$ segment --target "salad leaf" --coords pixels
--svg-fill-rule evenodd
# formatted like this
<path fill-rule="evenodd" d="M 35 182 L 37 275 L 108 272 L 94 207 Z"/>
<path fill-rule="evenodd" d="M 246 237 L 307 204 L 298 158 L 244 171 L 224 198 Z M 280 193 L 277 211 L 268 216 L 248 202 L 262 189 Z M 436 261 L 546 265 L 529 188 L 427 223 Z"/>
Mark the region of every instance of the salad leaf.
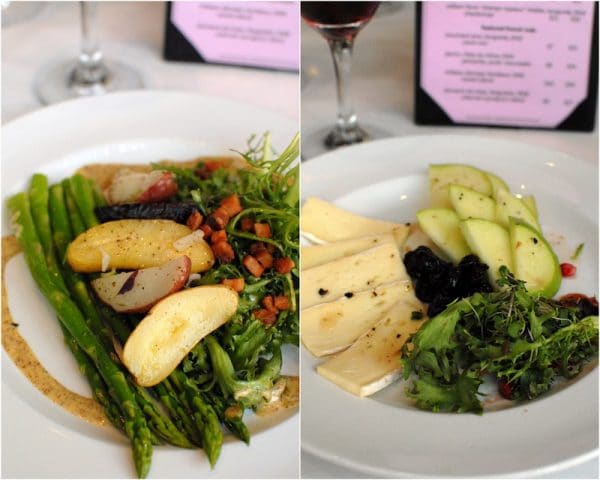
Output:
<path fill-rule="evenodd" d="M 483 375 L 491 375 L 498 380 L 503 395 L 515 400 L 532 399 L 546 392 L 559 376 L 570 378 L 580 373 L 582 369 L 598 352 L 598 316 L 582 316 L 580 309 L 564 306 L 560 302 L 527 292 L 524 282 L 517 279 L 503 266 L 499 283 L 504 288 L 497 292 L 479 293 L 451 304 L 444 311 L 427 321 L 421 329 L 411 336 L 403 348 L 404 377 L 411 380 L 407 388 L 408 396 L 415 399 L 418 407 L 434 411 L 474 412 L 481 413 L 482 407 L 478 397 Z"/>

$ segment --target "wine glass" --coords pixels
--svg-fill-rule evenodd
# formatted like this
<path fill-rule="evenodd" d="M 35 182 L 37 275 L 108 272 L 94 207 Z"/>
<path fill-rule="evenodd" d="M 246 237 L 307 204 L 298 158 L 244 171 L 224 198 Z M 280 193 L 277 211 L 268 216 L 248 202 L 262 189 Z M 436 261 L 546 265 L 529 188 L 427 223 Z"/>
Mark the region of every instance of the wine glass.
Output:
<path fill-rule="evenodd" d="M 352 61 L 352 56 L 354 41 L 358 33 L 370 20 L 377 10 L 380 2 L 341 2 L 301 1 L 301 14 L 304 20 L 327 40 L 332 54 L 336 82 L 337 102 L 337 119 L 334 128 L 326 135 L 324 139 L 320 139 L 329 150 L 340 146 L 362 142 L 369 139 L 370 135 L 359 126 L 357 116 L 353 108 L 348 95 Z"/>
<path fill-rule="evenodd" d="M 111 61 L 105 61 L 97 39 L 93 19 L 96 2 L 79 1 L 81 29 L 81 46 L 78 58 L 48 65 L 38 73 L 34 82 L 34 90 L 42 103 L 49 104 L 72 98 L 84 96 L 99 95 L 112 91 L 142 88 L 143 84 L 141 77 L 137 71 L 122 63 Z"/>

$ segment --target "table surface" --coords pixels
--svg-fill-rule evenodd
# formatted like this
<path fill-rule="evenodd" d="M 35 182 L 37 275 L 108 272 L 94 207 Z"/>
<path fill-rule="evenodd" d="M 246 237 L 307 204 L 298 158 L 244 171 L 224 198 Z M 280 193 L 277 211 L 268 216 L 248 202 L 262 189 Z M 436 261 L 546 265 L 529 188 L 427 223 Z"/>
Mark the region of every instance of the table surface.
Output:
<path fill-rule="evenodd" d="M 97 13 L 98 31 L 105 57 L 126 62 L 142 73 L 146 88 L 188 91 L 226 98 L 252 104 L 294 118 L 302 117 L 302 134 L 307 137 L 315 131 L 332 124 L 335 117 L 335 95 L 331 60 L 325 42 L 308 27 L 302 25 L 302 103 L 296 102 L 299 87 L 298 76 L 290 73 L 199 64 L 165 62 L 162 57 L 165 5 L 161 2 L 108 2 L 99 6 Z M 360 35 L 355 48 L 353 94 L 355 107 L 362 121 L 398 136 L 458 132 L 453 127 L 427 127 L 414 125 L 412 118 L 414 9 L 411 3 L 395 2 L 383 7 L 380 12 Z M 55 3 L 45 3 L 32 17 L 2 28 L 2 124 L 42 107 L 32 89 L 34 75 L 44 64 L 76 56 L 79 44 L 78 10 L 75 2 Z M 598 129 L 591 133 L 542 131 L 520 129 L 461 128 L 459 133 L 517 140 L 565 152 L 594 164 L 598 163 Z M 365 478 L 360 472 L 348 470 L 303 452 L 302 459 L 302 476 L 306 478 Z M 574 468 L 551 475 L 545 478 L 598 478 L 598 461 L 592 460 Z"/>
<path fill-rule="evenodd" d="M 370 24 L 358 35 L 354 51 L 351 92 L 354 106 L 360 122 L 388 132 L 392 136 L 456 133 L 514 140 L 532 144 L 564 152 L 588 162 L 598 165 L 598 127 L 592 132 L 564 132 L 522 129 L 420 126 L 413 123 L 414 53 L 414 5 L 409 2 L 394 2 L 382 6 Z M 316 132 L 333 125 L 335 118 L 335 93 L 333 69 L 328 47 L 321 36 L 304 24 L 301 33 L 302 88 L 301 93 L 301 129 L 304 143 Z M 369 478 L 360 472 L 331 463 L 306 452 L 301 453 L 302 478 Z M 540 478 L 598 478 L 598 460 L 594 459 L 570 469 L 554 473 Z M 310 153 L 316 146 L 304 144 L 304 159 L 310 161 Z"/>

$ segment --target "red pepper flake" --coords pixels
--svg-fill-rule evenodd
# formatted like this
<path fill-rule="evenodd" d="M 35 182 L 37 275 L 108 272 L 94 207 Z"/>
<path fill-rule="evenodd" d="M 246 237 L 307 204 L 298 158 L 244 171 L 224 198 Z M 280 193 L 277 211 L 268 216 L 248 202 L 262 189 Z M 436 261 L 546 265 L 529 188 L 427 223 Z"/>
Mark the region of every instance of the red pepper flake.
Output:
<path fill-rule="evenodd" d="M 565 262 L 560 264 L 561 272 L 562 276 L 566 278 L 575 276 L 577 270 L 576 266 L 570 263 Z"/>

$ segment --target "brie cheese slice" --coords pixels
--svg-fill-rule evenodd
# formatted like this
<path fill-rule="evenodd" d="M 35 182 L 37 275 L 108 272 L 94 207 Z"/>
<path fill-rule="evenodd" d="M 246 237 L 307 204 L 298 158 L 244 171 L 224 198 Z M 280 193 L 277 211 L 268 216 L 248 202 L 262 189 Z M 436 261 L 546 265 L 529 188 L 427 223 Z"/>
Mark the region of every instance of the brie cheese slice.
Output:
<path fill-rule="evenodd" d="M 335 353 L 348 347 L 361 335 L 372 327 L 401 297 L 403 291 L 412 290 L 412 286 L 410 280 L 404 280 L 349 294 L 332 302 L 322 303 L 306 309 L 301 312 L 301 339 L 306 348 L 315 356 L 321 356 Z"/>
<path fill-rule="evenodd" d="M 346 256 L 352 255 L 385 243 L 394 243 L 395 241 L 393 234 L 384 234 L 380 235 L 371 235 L 317 245 L 301 247 L 301 270 L 305 270 Z"/>
<path fill-rule="evenodd" d="M 302 272 L 300 287 L 300 308 L 303 310 L 318 304 L 335 300 L 347 293 L 351 293 L 375 287 L 382 284 L 404 279 L 409 280 L 398 249 L 394 244 L 388 243 L 371 249 L 308 269 Z"/>
<path fill-rule="evenodd" d="M 406 236 L 408 231 L 408 226 L 401 224 L 369 218 L 349 212 L 321 199 L 314 197 L 310 197 L 304 203 L 301 210 L 300 230 L 307 238 L 316 239 L 320 242 L 331 242 L 363 236 L 367 234 L 382 234 L 395 232 L 400 244 Z"/>
<path fill-rule="evenodd" d="M 403 292 L 403 297 L 369 330 L 360 337 L 347 349 L 317 367 L 317 372 L 324 377 L 349 392 L 360 397 L 369 396 L 387 386 L 399 377 L 401 350 L 409 335 L 417 331 L 425 319 L 417 320 L 410 319 L 413 311 L 424 311 L 424 306 L 414 295 L 413 290 Z"/>

